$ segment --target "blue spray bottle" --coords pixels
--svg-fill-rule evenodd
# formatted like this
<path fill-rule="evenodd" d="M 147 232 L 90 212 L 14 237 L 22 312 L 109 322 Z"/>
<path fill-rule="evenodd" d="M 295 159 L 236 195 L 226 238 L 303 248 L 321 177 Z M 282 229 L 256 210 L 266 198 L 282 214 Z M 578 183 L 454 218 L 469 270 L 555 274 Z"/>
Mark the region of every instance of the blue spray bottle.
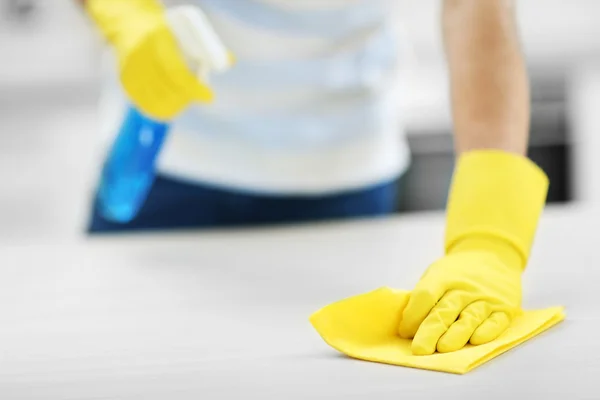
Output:
<path fill-rule="evenodd" d="M 144 114 L 134 106 L 129 106 L 112 146 L 109 150 L 102 171 L 98 194 L 100 211 L 106 219 L 121 223 L 127 223 L 134 219 L 143 205 L 155 179 L 155 166 L 158 156 L 170 129 L 171 121 L 160 121 Z M 168 10 L 168 20 L 177 41 L 190 67 L 197 71 L 202 82 L 208 82 L 210 73 L 223 71 L 231 66 L 232 57 L 220 40 L 202 11 L 194 6 L 182 6 Z"/>

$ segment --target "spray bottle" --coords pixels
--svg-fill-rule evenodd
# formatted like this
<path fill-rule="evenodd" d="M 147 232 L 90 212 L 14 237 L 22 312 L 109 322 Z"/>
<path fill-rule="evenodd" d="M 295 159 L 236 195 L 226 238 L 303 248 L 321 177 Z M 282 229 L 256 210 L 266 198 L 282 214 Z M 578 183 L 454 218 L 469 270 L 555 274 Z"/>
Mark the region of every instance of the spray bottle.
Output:
<path fill-rule="evenodd" d="M 161 121 L 146 115 L 131 104 L 124 116 L 123 121 L 107 156 L 102 170 L 98 194 L 100 212 L 107 219 L 115 222 L 126 223 L 134 219 L 143 205 L 155 179 L 155 163 L 169 132 L 172 121 Z M 232 65 L 232 57 L 215 32 L 207 18 L 200 9 L 194 6 L 182 6 L 168 10 L 167 19 L 173 33 L 191 70 L 198 72 L 199 79 L 208 85 L 210 74 L 226 71 Z"/>

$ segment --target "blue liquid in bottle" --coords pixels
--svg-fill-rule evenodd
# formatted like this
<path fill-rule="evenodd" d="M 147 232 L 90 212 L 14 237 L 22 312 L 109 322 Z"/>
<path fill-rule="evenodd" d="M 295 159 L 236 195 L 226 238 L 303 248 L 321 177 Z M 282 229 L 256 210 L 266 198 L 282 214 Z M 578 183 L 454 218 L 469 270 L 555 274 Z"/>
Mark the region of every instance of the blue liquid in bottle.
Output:
<path fill-rule="evenodd" d="M 123 123 L 104 164 L 98 194 L 100 211 L 106 219 L 121 223 L 127 223 L 135 218 L 143 204 L 152 186 L 155 176 L 155 162 L 169 129 L 169 123 L 154 120 L 142 114 L 134 107 L 130 107 L 126 115 Z"/>

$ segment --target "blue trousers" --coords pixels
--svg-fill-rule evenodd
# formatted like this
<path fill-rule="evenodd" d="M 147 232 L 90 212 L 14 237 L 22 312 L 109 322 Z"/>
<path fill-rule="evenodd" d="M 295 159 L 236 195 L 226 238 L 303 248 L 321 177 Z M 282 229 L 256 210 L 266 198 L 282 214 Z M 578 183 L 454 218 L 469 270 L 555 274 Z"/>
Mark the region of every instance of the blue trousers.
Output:
<path fill-rule="evenodd" d="M 133 221 L 123 224 L 107 220 L 100 214 L 97 200 L 93 206 L 88 228 L 88 234 L 115 232 L 233 227 L 298 223 L 323 220 L 335 220 L 351 218 L 380 216 L 392 213 L 395 209 L 397 196 L 397 181 L 388 182 L 372 187 L 354 191 L 324 196 L 270 196 L 258 194 L 245 193 L 203 185 L 193 184 L 162 176 L 157 176 L 149 195 L 138 215 Z"/>

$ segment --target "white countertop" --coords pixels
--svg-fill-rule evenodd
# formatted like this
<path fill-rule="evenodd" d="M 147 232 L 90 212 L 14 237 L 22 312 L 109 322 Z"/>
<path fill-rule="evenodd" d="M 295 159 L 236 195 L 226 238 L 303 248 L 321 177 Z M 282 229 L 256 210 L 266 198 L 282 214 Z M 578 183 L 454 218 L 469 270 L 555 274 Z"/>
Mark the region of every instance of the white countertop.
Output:
<path fill-rule="evenodd" d="M 333 301 L 386 285 L 410 290 L 428 263 L 441 254 L 443 215 L 436 213 L 374 221 L 231 232 L 191 233 L 96 238 L 72 242 L 11 245 L 0 249 L 0 347 L 0 398 L 9 400 L 30 399 L 144 399 L 230 399 L 249 398 L 272 399 L 483 399 L 505 399 L 517 394 L 526 397 L 582 399 L 599 398 L 595 381 L 600 374 L 600 342 L 594 334 L 600 325 L 597 290 L 600 272 L 594 234 L 599 214 L 577 207 L 550 207 L 545 214 L 524 284 L 526 309 L 562 305 L 567 306 L 567 320 L 541 336 L 463 376 L 458 376 L 362 362 L 342 357 L 322 341 L 306 320 L 311 312 Z"/>

